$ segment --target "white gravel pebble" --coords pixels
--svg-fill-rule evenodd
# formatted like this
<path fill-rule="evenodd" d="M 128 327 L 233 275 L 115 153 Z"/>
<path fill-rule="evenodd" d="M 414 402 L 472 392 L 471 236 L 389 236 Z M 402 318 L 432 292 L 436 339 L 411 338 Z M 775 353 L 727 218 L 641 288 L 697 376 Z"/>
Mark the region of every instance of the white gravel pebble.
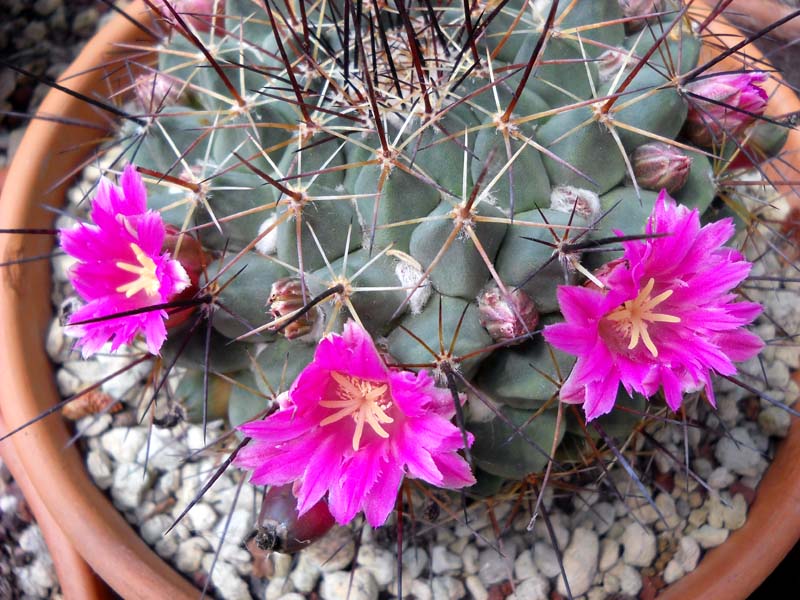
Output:
<path fill-rule="evenodd" d="M 701 550 L 699 544 L 695 538 L 688 536 L 684 536 L 679 540 L 678 550 L 674 558 L 679 564 L 684 572 L 688 573 L 694 570 L 699 562 Z"/>
<path fill-rule="evenodd" d="M 634 522 L 627 526 L 622 538 L 622 544 L 624 545 L 623 560 L 626 564 L 634 566 L 646 567 L 650 565 L 655 558 L 657 550 L 655 535 L 648 529 L 638 523 Z"/>
<path fill-rule="evenodd" d="M 787 411 L 777 406 L 769 406 L 760 412 L 758 419 L 758 423 L 764 433 L 768 435 L 783 438 L 787 436 L 791 422 L 791 416 Z"/>
<path fill-rule="evenodd" d="M 577 528 L 572 535 L 572 539 L 563 556 L 563 566 L 573 596 L 580 596 L 589 590 L 597 570 L 599 550 L 599 542 L 597 534 L 587 528 Z M 566 596 L 567 590 L 563 577 L 559 577 L 557 584 L 557 592 Z"/>
<path fill-rule="evenodd" d="M 432 572 L 436 575 L 440 575 L 450 573 L 455 573 L 461 570 L 462 564 L 461 557 L 451 552 L 445 546 L 437 545 L 432 548 L 431 555 Z"/>
<path fill-rule="evenodd" d="M 524 550 L 516 557 L 514 564 L 514 576 L 519 580 L 523 580 L 539 574 L 539 571 L 533 560 L 533 553 L 529 550 Z"/>
<path fill-rule="evenodd" d="M 329 572 L 324 575 L 320 588 L 320 599 L 325 600 L 341 600 L 347 598 L 351 600 L 377 600 L 379 593 L 379 587 L 373 576 L 368 570 L 361 568 L 356 568 L 352 575 L 352 586 L 351 582 L 351 572 L 341 571 Z"/>
<path fill-rule="evenodd" d="M 403 570 L 409 574 L 411 578 L 416 578 L 420 576 L 425 568 L 427 568 L 429 562 L 427 553 L 422 547 L 410 547 L 403 551 L 402 557 L 403 561 Z"/>
<path fill-rule="evenodd" d="M 385 588 L 394 580 L 397 570 L 397 562 L 395 554 L 387 550 L 369 544 L 360 546 L 357 558 L 357 564 L 366 569 L 373 575 L 376 581 L 381 588 Z"/>
<path fill-rule="evenodd" d="M 507 597 L 507 600 L 546 600 L 549 598 L 550 586 L 550 582 L 541 575 L 537 575 L 526 579 L 517 584 L 516 588 L 516 592 Z"/>
<path fill-rule="evenodd" d="M 515 555 L 515 548 L 513 544 L 504 544 L 503 549 L 505 554 L 501 555 L 498 551 L 492 548 L 485 549 L 480 552 L 479 561 L 479 570 L 478 574 L 482 582 L 488 586 L 507 580 L 512 574 Z"/>
<path fill-rule="evenodd" d="M 433 578 L 431 587 L 432 589 L 432 595 L 435 600 L 459 600 L 465 595 L 466 591 L 462 582 L 457 578 L 450 576 L 440 576 Z"/>
<path fill-rule="evenodd" d="M 759 454 L 754 448 L 754 443 L 748 431 L 742 427 L 735 427 L 730 432 L 730 436 L 723 437 L 718 443 L 715 450 L 715 456 L 721 465 L 736 473 L 745 476 L 754 476 L 758 474 L 758 469 L 761 458 Z"/>
<path fill-rule="evenodd" d="M 468 575 L 464 581 L 466 589 L 474 600 L 488 600 L 489 594 L 481 579 L 476 575 Z"/>
<path fill-rule="evenodd" d="M 178 546 L 176 553 L 175 562 L 178 569 L 185 574 L 192 574 L 199 570 L 201 566 L 204 553 L 210 549 L 210 544 L 204 538 L 198 537 L 193 537 L 181 542 Z"/>
<path fill-rule="evenodd" d="M 542 574 L 549 578 L 555 577 L 561 573 L 560 569 L 557 554 L 549 544 L 544 542 L 538 542 L 534 545 L 533 552 L 533 556 L 535 564 Z"/>
<path fill-rule="evenodd" d="M 601 541 L 600 548 L 600 555 L 598 566 L 600 572 L 604 572 L 611 568 L 618 561 L 620 554 L 620 546 L 617 541 L 609 538 L 605 538 Z"/>
<path fill-rule="evenodd" d="M 704 525 L 690 534 L 698 543 L 702 548 L 707 549 L 715 547 L 720 545 L 728 538 L 729 530 L 712 527 L 709 525 Z"/>
<path fill-rule="evenodd" d="M 142 467 L 135 464 L 120 464 L 115 471 L 111 487 L 111 494 L 114 504 L 119 508 L 125 510 L 137 508 L 142 502 L 145 491 L 150 488 L 152 481 L 151 475 L 147 473 L 143 473 Z"/>
<path fill-rule="evenodd" d="M 713 470 L 707 479 L 708 486 L 716 490 L 726 488 L 732 484 L 736 479 L 734 474 L 730 470 L 725 467 L 720 466 Z"/>
<path fill-rule="evenodd" d="M 685 572 L 678 561 L 672 558 L 668 563 L 664 571 L 663 576 L 664 582 L 669 585 L 673 583 L 679 579 L 684 576 Z"/>
<path fill-rule="evenodd" d="M 211 576 L 212 582 L 220 596 L 225 600 L 251 600 L 251 596 L 248 584 L 245 580 L 241 578 L 234 566 L 222 561 L 218 561 L 215 566 Z"/>
<path fill-rule="evenodd" d="M 334 527 L 331 531 L 309 547 L 303 554 L 307 557 L 310 565 L 315 566 L 324 573 L 340 571 L 350 565 L 355 555 L 355 544 L 352 535 L 349 530 L 343 527 Z"/>
<path fill-rule="evenodd" d="M 103 434 L 100 439 L 101 446 L 112 459 L 115 463 L 135 463 L 139 451 L 146 445 L 147 435 L 143 428 L 135 427 L 118 427 L 110 430 Z"/>

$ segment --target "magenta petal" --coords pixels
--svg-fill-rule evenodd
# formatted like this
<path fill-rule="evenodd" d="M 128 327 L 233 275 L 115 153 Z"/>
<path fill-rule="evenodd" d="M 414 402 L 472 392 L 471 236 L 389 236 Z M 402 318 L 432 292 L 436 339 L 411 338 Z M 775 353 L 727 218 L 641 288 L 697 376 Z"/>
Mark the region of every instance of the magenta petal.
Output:
<path fill-rule="evenodd" d="M 588 421 L 612 410 L 620 382 L 628 393 L 638 392 L 650 398 L 662 387 L 668 404 L 673 410 L 680 407 L 683 393 L 695 389 L 699 382 L 710 386 L 710 374 L 732 375 L 736 371 L 733 361 L 747 360 L 759 352 L 764 344 L 756 336 L 742 329 L 759 315 L 760 306 L 738 301 L 732 291 L 749 273 L 751 266 L 738 251 L 722 246 L 733 234 L 733 225 L 728 219 L 701 227 L 698 213 L 678 204 L 662 190 L 655 204 L 646 228 L 647 233 L 666 234 L 661 237 L 624 242 L 625 256 L 601 269 L 602 290 L 561 285 L 558 298 L 566 323 L 545 327 L 544 337 L 552 346 L 578 356 L 576 364 L 560 391 L 561 401 L 582 404 Z M 708 400 L 713 403 L 713 390 L 707 389 Z"/>
<path fill-rule="evenodd" d="M 367 494 L 378 479 L 385 460 L 379 452 L 362 452 L 356 454 L 342 465 L 342 476 L 338 484 L 332 487 L 329 496 L 329 510 L 339 524 L 345 524 L 351 521 L 359 511 L 367 498 Z"/>
<path fill-rule="evenodd" d="M 380 527 L 385 523 L 395 506 L 397 497 L 404 474 L 402 470 L 386 468 L 381 473 L 371 489 L 364 502 L 364 512 L 368 523 L 373 527 Z"/>
<path fill-rule="evenodd" d="M 449 454 L 440 454 L 434 456 L 434 461 L 438 469 L 442 474 L 442 486 L 450 488 L 459 488 L 473 485 L 476 481 L 466 460 L 457 454 L 451 453 Z"/>

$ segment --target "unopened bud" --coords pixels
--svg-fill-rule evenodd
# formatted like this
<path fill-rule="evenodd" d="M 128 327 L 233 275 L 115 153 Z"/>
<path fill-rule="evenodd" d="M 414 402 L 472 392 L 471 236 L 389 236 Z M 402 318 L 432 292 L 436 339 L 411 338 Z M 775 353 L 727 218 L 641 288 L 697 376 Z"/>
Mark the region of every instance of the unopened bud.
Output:
<path fill-rule="evenodd" d="M 639 30 L 643 28 L 648 18 L 652 15 L 663 11 L 663 0 L 619 0 L 620 6 L 625 17 L 630 18 L 641 17 L 627 22 L 625 25 L 626 32 L 631 33 Z"/>
<path fill-rule="evenodd" d="M 163 244 L 163 249 L 169 252 L 173 258 L 181 264 L 189 278 L 191 284 L 171 300 L 187 300 L 193 298 L 199 289 L 200 274 L 204 273 L 211 259 L 198 240 L 186 233 L 181 234 L 180 230 L 169 224 L 165 224 L 166 233 Z M 170 310 L 166 325 L 170 329 L 178 326 L 185 322 L 194 311 L 194 307 L 174 311 Z"/>
<path fill-rule="evenodd" d="M 134 98 L 143 111 L 147 113 L 155 113 L 163 108 L 177 103 L 182 93 L 184 84 L 177 80 L 160 73 L 151 73 L 138 76 L 134 84 Z"/>
<path fill-rule="evenodd" d="M 255 545 L 258 550 L 269 552 L 295 553 L 324 536 L 334 526 L 334 520 L 324 499 L 319 501 L 301 516 L 297 513 L 297 501 L 293 493 L 292 483 L 280 486 L 273 486 L 265 493 L 257 523 L 257 528 L 254 539 Z"/>
<path fill-rule="evenodd" d="M 638 147 L 631 156 L 631 161 L 636 181 L 642 188 L 658 191 L 665 189 L 671 194 L 682 188 L 688 179 L 692 162 L 691 158 L 679 149 L 663 142 L 653 142 Z"/>
<path fill-rule="evenodd" d="M 491 283 L 478 296 L 479 317 L 481 325 L 486 328 L 492 338 L 496 341 L 506 341 L 523 336 L 533 331 L 538 323 L 539 316 L 534 303 L 528 294 L 521 289 L 509 290 L 505 296 L 495 283 Z"/>
<path fill-rule="evenodd" d="M 277 325 L 281 326 L 287 321 L 292 321 L 282 329 L 281 333 L 289 340 L 304 336 L 311 332 L 318 317 L 318 308 L 313 308 L 301 316 L 297 317 L 288 316 L 303 308 L 304 302 L 301 282 L 299 278 L 293 277 L 287 277 L 275 281 L 272 285 L 268 302 L 270 312 L 275 319 L 283 319 Z"/>
<path fill-rule="evenodd" d="M 702 146 L 720 145 L 726 139 L 739 134 L 764 112 L 768 99 L 767 92 L 756 84 L 766 81 L 768 74 L 761 72 L 747 72 L 712 76 L 689 85 L 685 88 L 691 94 L 686 126 L 686 135 L 694 142 Z"/>
<path fill-rule="evenodd" d="M 224 35 L 224 28 L 225 0 L 169 0 L 169 3 L 185 22 L 199 32 L 209 32 L 213 24 L 216 35 Z M 177 24 L 174 14 L 165 4 L 164 0 L 157 0 L 156 5 L 163 18 L 168 22 Z"/>

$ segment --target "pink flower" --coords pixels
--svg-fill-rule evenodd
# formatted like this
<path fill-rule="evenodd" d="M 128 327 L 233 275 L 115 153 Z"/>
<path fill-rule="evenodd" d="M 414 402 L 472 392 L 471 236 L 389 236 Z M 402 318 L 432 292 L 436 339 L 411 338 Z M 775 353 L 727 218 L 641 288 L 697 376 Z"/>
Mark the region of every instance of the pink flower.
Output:
<path fill-rule="evenodd" d="M 721 246 L 734 234 L 733 222 L 727 218 L 700 228 L 698 212 L 679 205 L 662 190 L 647 224 L 646 233 L 667 236 L 623 243 L 625 256 L 602 269 L 599 278 L 605 287 L 560 286 L 558 290 L 559 303 L 566 322 L 545 327 L 544 338 L 556 347 L 579 357 L 560 394 L 562 401 L 582 404 L 588 421 L 609 412 L 614 406 L 620 382 L 629 394 L 634 391 L 651 398 L 661 387 L 670 409 L 680 408 L 683 392 L 704 388 L 710 404 L 715 404 L 710 378 L 710 371 L 729 376 L 737 372 L 732 362 L 746 360 L 758 354 L 763 346 L 761 338 L 741 328 L 753 321 L 762 310 L 759 304 L 735 301 L 736 295 L 730 292 L 749 274 L 751 266 L 738 251 Z"/>
<path fill-rule="evenodd" d="M 190 284 L 189 278 L 183 267 L 162 249 L 165 237 L 165 226 L 159 213 L 146 210 L 146 190 L 140 177 L 132 165 L 127 165 L 120 179 L 121 188 L 102 178 L 92 204 L 91 217 L 93 224 L 82 223 L 59 232 L 62 249 L 79 261 L 70 270 L 69 278 L 76 291 L 88 303 L 70 315 L 70 324 L 139 309 L 167 302 Z M 158 353 L 166 337 L 166 310 L 150 310 L 131 315 L 69 326 L 70 332 L 78 334 L 77 346 L 82 347 L 82 356 L 87 357 L 99 351 L 106 342 L 112 339 L 112 351 L 132 341 L 140 331 L 144 334 L 148 349 L 153 355 Z"/>
<path fill-rule="evenodd" d="M 463 445 L 462 433 L 450 421 L 454 413 L 453 399 L 449 391 L 435 387 L 433 378 L 424 370 L 417 373 L 387 368 L 368 333 L 351 320 L 341 335 L 331 334 L 319 341 L 313 361 L 300 374 L 288 392 L 279 397 L 281 409 L 264 420 L 244 424 L 238 428 L 254 441 L 239 452 L 235 464 L 253 471 L 250 481 L 257 485 L 281 485 L 293 482 L 301 516 L 326 495 L 331 513 L 340 525 L 349 522 L 362 510 L 373 528 L 383 525 L 394 507 L 400 485 L 405 474 L 443 488 L 459 488 L 475 483 L 468 464 L 457 452 Z"/>
<path fill-rule="evenodd" d="M 690 99 L 690 106 L 687 118 L 686 132 L 688 137 L 697 144 L 706 146 L 719 145 L 722 141 L 740 133 L 765 111 L 768 99 L 767 92 L 757 85 L 767 80 L 768 74 L 761 72 L 746 72 L 740 73 L 716 75 L 688 85 L 686 90 L 699 97 Z M 705 98 L 715 102 L 709 102 L 700 98 Z"/>

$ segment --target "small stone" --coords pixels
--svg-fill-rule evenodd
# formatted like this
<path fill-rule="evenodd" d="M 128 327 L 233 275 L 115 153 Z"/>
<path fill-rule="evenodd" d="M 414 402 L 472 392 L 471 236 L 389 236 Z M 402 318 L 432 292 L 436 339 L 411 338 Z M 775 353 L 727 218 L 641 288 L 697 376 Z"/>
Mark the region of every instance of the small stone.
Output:
<path fill-rule="evenodd" d="M 596 532 L 601 536 L 608 532 L 615 520 L 615 510 L 612 504 L 605 502 L 600 502 L 592 506 L 592 510 L 590 511 L 591 519 L 594 525 Z"/>
<path fill-rule="evenodd" d="M 295 589 L 300 592 L 305 593 L 310 593 L 316 586 L 321 574 L 319 567 L 316 561 L 312 562 L 307 557 L 307 552 L 301 552 L 300 556 L 297 564 L 289 576 Z"/>
<path fill-rule="evenodd" d="M 618 542 L 612 539 L 604 538 L 601 543 L 600 550 L 600 556 L 598 566 L 600 572 L 604 572 L 611 568 L 618 560 L 620 553 L 620 546 Z"/>
<path fill-rule="evenodd" d="M 369 571 L 373 576 L 380 587 L 385 588 L 394 580 L 396 573 L 396 559 L 395 555 L 387 550 L 371 545 L 363 545 L 359 550 L 357 558 L 357 563 Z"/>
<path fill-rule="evenodd" d="M 355 543 L 349 530 L 342 527 L 334 527 L 331 531 L 306 549 L 304 553 L 310 564 L 315 566 L 324 573 L 328 573 L 342 570 L 351 564 L 355 555 Z"/>
<path fill-rule="evenodd" d="M 623 565 L 615 574 L 619 579 L 619 589 L 624 594 L 635 597 L 642 588 L 642 577 L 637 570 L 629 565 Z"/>
<path fill-rule="evenodd" d="M 149 445 L 145 444 L 140 450 L 136 459 L 139 464 L 145 464 L 161 471 L 172 471 L 180 469 L 185 460 L 188 450 L 184 444 L 176 439 L 174 432 L 168 429 L 153 428 L 151 431 Z"/>
<path fill-rule="evenodd" d="M 190 526 L 197 532 L 202 532 L 211 531 L 217 523 L 218 516 L 211 506 L 203 502 L 199 502 L 192 507 L 187 514 Z"/>
<path fill-rule="evenodd" d="M 559 547 L 562 551 L 567 545 L 569 541 L 569 531 L 562 521 L 561 515 L 557 513 L 550 517 L 550 522 Z M 548 543 L 552 543 L 549 531 L 543 519 L 538 519 L 534 527 L 534 532 L 537 538 L 547 541 Z"/>
<path fill-rule="evenodd" d="M 141 524 L 140 530 L 140 534 L 144 541 L 151 546 L 164 537 L 164 532 L 169 528 L 172 523 L 172 519 L 168 516 L 163 514 L 159 514 L 148 519 Z"/>
<path fill-rule="evenodd" d="M 79 37 L 88 37 L 95 29 L 99 17 L 99 13 L 96 8 L 90 7 L 80 12 L 73 18 L 72 29 L 75 35 Z"/>
<path fill-rule="evenodd" d="M 517 584 L 515 593 L 508 597 L 507 600 L 514 598 L 518 600 L 548 600 L 550 591 L 550 582 L 540 574 L 526 579 Z"/>
<path fill-rule="evenodd" d="M 465 578 L 465 585 L 473 600 L 488 600 L 489 594 L 486 588 L 479 577 L 475 575 L 470 575 Z"/>
<path fill-rule="evenodd" d="M 215 539 L 222 540 L 224 537 L 224 543 L 227 545 L 239 546 L 254 528 L 254 517 L 249 509 L 244 509 L 236 508 L 230 516 L 226 515 L 218 520 L 214 528 Z M 248 506 L 244 503 L 243 506 Z"/>
<path fill-rule="evenodd" d="M 624 546 L 623 560 L 626 564 L 635 566 L 646 567 L 653 563 L 656 553 L 656 537 L 650 530 L 635 522 L 627 526 L 621 540 Z"/>
<path fill-rule="evenodd" d="M 479 576 L 482 582 L 488 586 L 504 581 L 509 578 L 512 572 L 512 567 L 515 556 L 515 548 L 513 544 L 506 544 L 503 548 L 505 555 L 501 555 L 498 551 L 493 548 L 487 548 L 480 552 L 479 561 Z"/>
<path fill-rule="evenodd" d="M 433 592 L 431 586 L 425 581 L 421 579 L 416 579 L 411 582 L 410 593 L 418 600 L 433 600 Z"/>
<path fill-rule="evenodd" d="M 707 479 L 710 475 L 713 469 L 711 461 L 703 457 L 698 457 L 693 462 L 693 467 L 695 472 L 699 477 L 703 479 Z"/>
<path fill-rule="evenodd" d="M 293 593 L 294 591 L 291 580 L 281 577 L 272 577 L 270 580 L 265 591 L 264 600 L 283 600 L 289 594 Z"/>
<path fill-rule="evenodd" d="M 141 505 L 145 491 L 150 488 L 152 481 L 152 477 L 148 474 L 143 472 L 142 467 L 134 464 L 120 464 L 114 472 L 111 488 L 111 494 L 114 505 L 123 510 L 135 509 Z"/>
<path fill-rule="evenodd" d="M 588 591 L 597 570 L 599 550 L 599 542 L 596 532 L 583 528 L 577 528 L 572 535 L 572 539 L 563 556 L 563 567 L 573 596 L 580 596 Z M 567 589 L 562 576 L 557 581 L 557 590 L 561 595 L 566 595 Z"/>
<path fill-rule="evenodd" d="M 62 5 L 63 0 L 36 0 L 34 5 L 34 9 L 37 14 L 41 16 L 45 16 L 49 15 Z"/>
<path fill-rule="evenodd" d="M 534 562 L 536 566 L 542 574 L 549 578 L 555 577 L 561 573 L 557 554 L 550 544 L 543 542 L 536 542 L 533 549 L 533 554 Z"/>
<path fill-rule="evenodd" d="M 678 563 L 683 571 L 686 573 L 693 571 L 696 567 L 700 558 L 700 546 L 695 538 L 688 536 L 683 536 L 680 540 L 678 546 L 678 550 L 674 558 Z"/>
<path fill-rule="evenodd" d="M 710 525 L 704 525 L 690 534 L 698 543 L 701 547 L 706 549 L 718 546 L 726 540 L 729 534 L 729 531 L 725 529 L 711 527 Z"/>
<path fill-rule="evenodd" d="M 87 469 L 94 482 L 99 488 L 104 490 L 109 488 L 113 481 L 112 465 L 106 453 L 100 450 L 90 450 L 86 456 L 86 461 Z"/>
<path fill-rule="evenodd" d="M 764 433 L 770 436 L 783 438 L 787 436 L 791 422 L 791 417 L 788 411 L 777 406 L 769 406 L 760 412 L 758 419 L 758 424 Z"/>
<path fill-rule="evenodd" d="M 603 589 L 607 594 L 611 595 L 619 592 L 620 588 L 620 584 L 619 577 L 612 573 L 608 572 L 603 575 Z"/>
<path fill-rule="evenodd" d="M 218 593 L 224 600 L 251 600 L 251 596 L 248 584 L 241 578 L 233 565 L 219 560 L 215 565 L 214 569 L 211 575 L 212 582 Z"/>
<path fill-rule="evenodd" d="M 176 553 L 175 563 L 177 568 L 183 573 L 191 575 L 198 571 L 201 567 L 203 556 L 206 551 L 210 549 L 210 545 L 208 541 L 200 537 L 193 537 L 181 542 L 178 546 Z"/>
<path fill-rule="evenodd" d="M 409 547 L 402 553 L 403 567 L 404 572 L 407 572 L 412 579 L 419 577 L 428 565 L 429 560 L 427 552 L 422 547 Z"/>
<path fill-rule="evenodd" d="M 461 581 L 451 576 L 441 576 L 433 578 L 431 586 L 432 590 L 432 597 L 438 600 L 459 600 L 465 595 L 466 591 Z"/>
<path fill-rule="evenodd" d="M 176 554 L 179 544 L 177 535 L 172 535 L 163 537 L 156 542 L 153 547 L 158 555 L 163 558 L 169 560 Z"/>
<path fill-rule="evenodd" d="M 102 447 L 108 454 L 114 462 L 126 464 L 130 464 L 135 463 L 137 455 L 141 449 L 145 446 L 147 439 L 147 434 L 145 428 L 134 427 L 130 428 L 124 427 L 118 427 L 108 431 L 101 436 L 100 442 Z"/>
<path fill-rule="evenodd" d="M 663 572 L 663 576 L 665 583 L 669 584 L 673 583 L 685 575 L 684 571 L 676 559 L 672 559 L 667 565 Z"/>
<path fill-rule="evenodd" d="M 464 572 L 468 574 L 477 574 L 480 568 L 479 561 L 479 551 L 477 547 L 473 545 L 468 545 L 464 550 L 461 556 L 464 567 Z"/>
<path fill-rule="evenodd" d="M 675 499 L 670 495 L 666 493 L 660 493 L 655 499 L 655 503 L 661 513 L 663 520 L 659 519 L 656 523 L 656 528 L 660 530 L 667 529 L 676 529 L 681 522 L 681 518 L 677 513 L 677 509 Z"/>
<path fill-rule="evenodd" d="M 353 600 L 377 600 L 379 593 L 379 586 L 370 572 L 362 568 L 356 568 L 352 574 L 352 587 L 351 582 L 351 573 L 343 571 L 328 572 L 324 574 L 320 589 L 320 599 L 325 600 L 340 600 L 346 598 Z"/>
<path fill-rule="evenodd" d="M 741 528 L 745 523 L 747 512 L 747 504 L 743 495 L 738 493 L 732 500 L 725 493 L 725 499 L 727 499 L 729 505 L 725 506 L 720 497 L 713 497 L 709 499 L 709 514 L 707 522 L 711 527 L 733 530 Z"/>
<path fill-rule="evenodd" d="M 462 561 L 460 557 L 450 552 L 443 546 L 438 545 L 433 547 L 431 554 L 432 558 L 432 572 L 437 575 L 453 572 L 457 572 L 461 569 Z"/>
<path fill-rule="evenodd" d="M 709 487 L 717 490 L 726 488 L 732 484 L 735 480 L 735 476 L 731 471 L 724 467 L 718 467 L 712 471 L 707 480 Z"/>
<path fill-rule="evenodd" d="M 539 571 L 535 565 L 533 559 L 533 553 L 529 550 L 523 550 L 517 557 L 514 563 L 514 574 L 517 580 L 523 580 L 538 575 Z"/>
<path fill-rule="evenodd" d="M 745 476 L 754 476 L 758 474 L 758 467 L 761 459 L 760 455 L 754 448 L 754 443 L 748 431 L 742 427 L 735 427 L 730 432 L 730 436 L 723 437 L 718 443 L 715 450 L 715 456 L 721 465 L 736 473 Z"/>

